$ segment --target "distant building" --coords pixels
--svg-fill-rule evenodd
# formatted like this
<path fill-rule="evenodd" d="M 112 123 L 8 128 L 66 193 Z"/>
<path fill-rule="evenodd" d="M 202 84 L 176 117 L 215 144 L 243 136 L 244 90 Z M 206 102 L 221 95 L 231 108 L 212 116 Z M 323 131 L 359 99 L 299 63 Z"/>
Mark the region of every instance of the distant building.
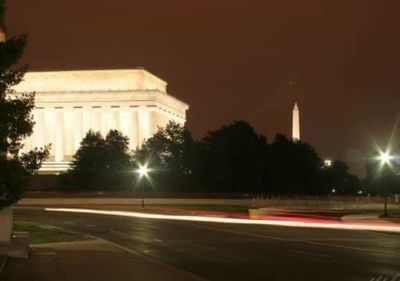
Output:
<path fill-rule="evenodd" d="M 292 116 L 292 140 L 295 141 L 300 141 L 300 124 L 299 109 L 297 103 L 298 102 L 296 102 L 293 109 Z"/>
<path fill-rule="evenodd" d="M 157 131 L 158 127 L 163 127 L 171 120 L 181 124 L 185 124 L 186 118 L 187 104 L 167 94 L 167 83 L 144 69 L 128 69 L 124 70 L 63 71 L 41 72 L 30 72 L 25 75 L 24 81 L 17 85 L 14 89 L 17 93 L 36 92 L 35 108 L 33 114 L 35 124 L 33 133 L 25 142 L 25 150 L 29 151 L 35 147 L 42 147 L 48 144 L 52 144 L 49 160 L 42 167 L 41 172 L 58 172 L 67 169 L 74 154 L 79 147 L 82 139 L 89 130 L 100 131 L 104 136 L 111 129 L 117 129 L 129 138 L 129 148 L 133 149 L 141 145 L 145 139 L 149 138 Z"/>

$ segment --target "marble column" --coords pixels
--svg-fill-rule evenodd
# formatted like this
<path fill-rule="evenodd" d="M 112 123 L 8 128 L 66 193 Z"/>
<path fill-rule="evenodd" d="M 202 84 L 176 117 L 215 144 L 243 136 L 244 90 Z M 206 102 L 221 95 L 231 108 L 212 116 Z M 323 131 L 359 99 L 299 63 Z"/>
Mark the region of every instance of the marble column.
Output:
<path fill-rule="evenodd" d="M 34 129 L 32 137 L 32 143 L 31 147 L 33 148 L 38 147 L 43 147 L 45 143 L 45 131 L 44 127 L 45 123 L 45 114 L 44 109 L 35 109 L 34 116 L 34 123 L 35 121 Z"/>
<path fill-rule="evenodd" d="M 127 108 L 121 108 L 119 111 L 119 126 L 121 133 L 129 138 L 129 148 L 131 151 L 134 147 L 133 144 L 135 140 L 132 138 L 133 124 L 133 120 L 132 111 Z"/>
<path fill-rule="evenodd" d="M 56 112 L 56 122 L 55 139 L 54 143 L 55 147 L 55 162 L 62 162 L 64 159 L 64 113 L 62 109 L 57 109 Z"/>
<path fill-rule="evenodd" d="M 138 108 L 140 107 L 130 107 L 129 110 L 130 114 L 129 118 L 130 118 L 131 129 L 128 136 L 129 136 L 130 140 L 130 145 L 131 149 L 135 149 L 139 147 L 137 146 L 140 146 L 139 132 L 139 113 Z"/>
<path fill-rule="evenodd" d="M 158 128 L 161 124 L 160 125 L 160 120 L 159 115 L 157 109 L 153 109 L 149 111 L 150 119 L 149 121 L 151 130 L 150 132 L 151 136 L 150 137 L 154 135 L 158 130 Z"/>
<path fill-rule="evenodd" d="M 94 131 L 101 131 L 102 123 L 102 121 L 101 108 L 93 108 L 91 113 L 90 124 L 91 124 L 89 128 Z"/>
<path fill-rule="evenodd" d="M 99 129 L 103 137 L 105 137 L 110 129 L 111 117 L 110 110 L 106 108 L 101 108 L 100 115 L 100 129 Z"/>
<path fill-rule="evenodd" d="M 92 113 L 93 112 L 92 108 L 88 107 L 82 109 L 83 113 L 82 111 L 82 132 L 81 130 L 82 140 L 86 135 L 88 131 L 89 131 L 91 127 L 91 123 Z"/>
<path fill-rule="evenodd" d="M 73 155 L 75 146 L 75 132 L 76 132 L 79 125 L 79 124 L 75 119 L 75 110 L 72 108 L 67 108 L 62 110 L 63 118 L 63 122 L 64 126 L 62 134 L 63 134 L 63 144 L 64 160 L 69 161 L 71 160 L 71 156 Z"/>
<path fill-rule="evenodd" d="M 145 140 L 149 138 L 150 132 L 149 123 L 149 112 L 146 108 L 142 107 L 140 107 L 138 113 L 138 144 L 139 146 L 142 145 Z"/>
<path fill-rule="evenodd" d="M 80 106 L 79 108 L 74 108 L 73 115 L 74 119 L 73 138 L 73 155 L 79 149 L 80 145 L 80 143 L 84 135 L 83 136 L 84 126 L 84 121 L 83 110 Z"/>
<path fill-rule="evenodd" d="M 111 129 L 117 130 L 121 132 L 121 127 L 120 116 L 121 108 L 117 107 L 119 108 L 112 108 L 112 120 Z"/>
<path fill-rule="evenodd" d="M 56 140 L 55 136 L 56 134 L 56 113 L 54 108 L 47 108 L 43 111 L 45 116 L 43 124 L 44 130 L 44 132 L 42 136 L 44 140 L 44 145 L 51 145 L 49 161 L 54 161 L 55 154 Z"/>
<path fill-rule="evenodd" d="M 132 111 L 132 125 L 133 129 L 131 133 L 132 140 L 134 140 L 134 147 L 137 148 L 141 145 L 139 137 L 139 112 L 136 108 L 136 110 Z"/>

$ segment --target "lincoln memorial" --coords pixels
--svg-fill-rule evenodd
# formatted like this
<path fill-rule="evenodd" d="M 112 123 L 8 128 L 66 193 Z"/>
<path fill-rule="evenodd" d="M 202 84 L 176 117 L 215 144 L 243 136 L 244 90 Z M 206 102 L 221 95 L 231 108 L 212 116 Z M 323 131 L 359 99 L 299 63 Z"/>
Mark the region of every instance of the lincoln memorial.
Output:
<path fill-rule="evenodd" d="M 36 96 L 33 116 L 35 123 L 32 135 L 25 140 L 24 150 L 28 151 L 36 147 L 42 147 L 51 143 L 50 156 L 43 166 L 40 172 L 59 172 L 68 168 L 74 154 L 79 147 L 82 139 L 89 130 L 100 131 L 104 137 L 110 129 L 117 129 L 129 138 L 129 148 L 134 149 L 142 144 L 145 139 L 149 138 L 157 131 L 158 127 L 163 127 L 171 120 L 181 124 L 185 124 L 188 105 L 167 93 L 167 83 L 144 69 L 129 69 L 123 70 L 67 71 L 37 72 L 30 72 L 25 75 L 24 81 L 13 88 L 18 93 L 36 92 Z"/>

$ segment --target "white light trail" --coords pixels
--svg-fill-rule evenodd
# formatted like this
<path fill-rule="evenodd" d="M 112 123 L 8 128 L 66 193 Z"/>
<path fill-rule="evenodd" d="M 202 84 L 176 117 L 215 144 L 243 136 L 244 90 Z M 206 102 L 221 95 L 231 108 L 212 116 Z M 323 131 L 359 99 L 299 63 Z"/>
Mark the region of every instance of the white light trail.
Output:
<path fill-rule="evenodd" d="M 182 221 L 203 222 L 237 224 L 269 225 L 274 226 L 298 227 L 307 228 L 320 228 L 329 229 L 352 230 L 380 231 L 387 232 L 395 232 L 400 233 L 400 226 L 392 225 L 365 224 L 349 223 L 342 222 L 338 223 L 313 222 L 293 221 L 263 220 L 257 220 L 233 218 L 198 216 L 175 215 L 155 214 L 134 212 L 122 211 L 114 211 L 71 208 L 45 208 L 46 211 L 59 212 L 81 213 L 103 215 L 107 215 L 140 218 L 148 219 L 171 220 Z"/>

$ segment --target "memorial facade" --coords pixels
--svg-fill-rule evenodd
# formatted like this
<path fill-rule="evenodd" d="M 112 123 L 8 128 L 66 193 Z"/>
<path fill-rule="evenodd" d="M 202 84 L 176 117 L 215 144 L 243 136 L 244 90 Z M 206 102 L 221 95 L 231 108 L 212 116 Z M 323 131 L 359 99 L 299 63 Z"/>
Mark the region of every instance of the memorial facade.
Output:
<path fill-rule="evenodd" d="M 175 98 L 167 93 L 167 83 L 144 69 L 129 69 L 125 70 L 56 71 L 48 72 L 30 72 L 25 75 L 24 80 L 13 89 L 18 93 L 24 93 L 35 92 L 35 108 L 32 113 L 35 123 L 32 135 L 25 140 L 25 151 L 51 144 L 50 156 L 41 169 L 42 172 L 57 172 L 68 169 L 74 154 L 79 147 L 81 141 L 89 130 L 98 131 L 104 136 L 112 129 L 118 130 L 129 138 L 129 148 L 133 150 L 142 144 L 144 140 L 149 138 L 161 127 L 172 121 L 182 124 L 186 121 L 187 104 Z"/>

